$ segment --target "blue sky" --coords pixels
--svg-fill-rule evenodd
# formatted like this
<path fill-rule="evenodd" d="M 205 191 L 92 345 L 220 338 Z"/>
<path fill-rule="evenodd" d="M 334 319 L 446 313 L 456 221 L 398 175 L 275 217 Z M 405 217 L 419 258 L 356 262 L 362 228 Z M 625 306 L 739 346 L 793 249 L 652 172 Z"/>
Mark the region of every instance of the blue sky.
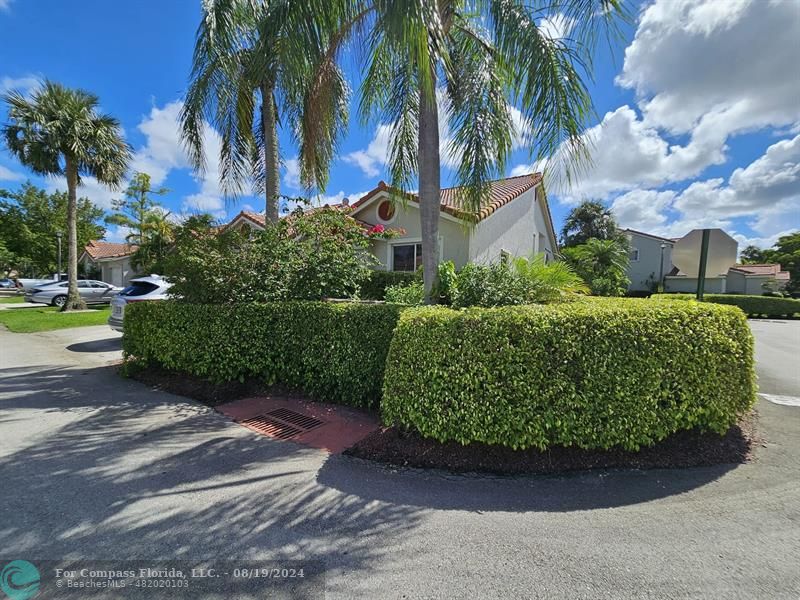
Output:
<path fill-rule="evenodd" d="M 571 206 L 583 199 L 598 199 L 611 206 L 622 225 L 674 237 L 700 226 L 723 226 L 743 244 L 770 245 L 778 235 L 800 228 L 800 71 L 796 60 L 800 50 L 800 3 L 790 0 L 657 0 L 634 6 L 636 19 L 612 54 L 605 46 L 598 50 L 592 92 L 597 114 L 586 133 L 594 148 L 594 163 L 572 189 L 550 187 L 550 199 L 557 228 Z M 185 90 L 200 7 L 200 0 L 109 2 L 102 0 L 0 0 L 0 89 L 31 87 L 37 78 L 46 77 L 99 94 L 103 110 L 119 118 L 136 153 L 134 168 L 146 171 L 171 190 L 164 202 L 175 214 L 207 210 L 224 219 L 244 207 L 263 210 L 263 200 L 250 197 L 227 203 L 221 198 L 213 164 L 204 178 L 196 177 L 188 167 L 176 135 L 175 120 Z M 362 129 L 355 118 L 332 167 L 331 182 L 320 201 L 356 198 L 385 177 L 386 128 L 379 123 Z M 61 181 L 37 179 L 0 149 L 0 187 L 13 189 L 28 179 L 52 189 L 64 187 Z M 295 153 L 288 135 L 281 138 L 284 161 L 282 193 L 298 196 Z M 82 193 L 104 208 L 117 195 L 88 180 Z M 510 160 L 509 175 L 533 169 L 524 147 Z M 125 233 L 111 229 L 108 238 L 117 240 Z M 444 167 L 444 182 L 452 180 L 452 168 Z"/>

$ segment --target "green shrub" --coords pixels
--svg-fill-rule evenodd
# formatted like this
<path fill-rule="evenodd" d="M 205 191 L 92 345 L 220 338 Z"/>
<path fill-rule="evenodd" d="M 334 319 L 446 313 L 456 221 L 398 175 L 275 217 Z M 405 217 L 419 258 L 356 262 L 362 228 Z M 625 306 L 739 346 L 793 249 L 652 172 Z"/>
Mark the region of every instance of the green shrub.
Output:
<path fill-rule="evenodd" d="M 274 224 L 267 225 L 263 231 L 226 229 L 220 230 L 208 227 L 183 228 L 178 233 L 174 250 L 167 261 L 167 267 L 173 286 L 170 292 L 188 303 L 209 304 L 282 301 L 287 300 L 320 300 L 324 298 L 347 298 L 357 294 L 362 283 L 369 277 L 376 260 L 367 250 L 371 241 L 361 225 L 340 210 L 322 209 L 307 213 L 296 212 Z"/>
<path fill-rule="evenodd" d="M 737 306 L 749 316 L 791 317 L 796 314 L 800 314 L 800 300 L 789 298 L 783 298 L 767 296 L 725 294 L 704 294 L 704 302 Z M 651 297 L 657 300 L 695 300 L 695 294 L 656 294 Z"/>
<path fill-rule="evenodd" d="M 257 304 L 195 305 L 173 301 L 131 303 L 125 310 L 123 349 L 125 356 L 219 382 L 255 377 L 266 382 L 301 389 L 310 395 L 330 402 L 367 407 L 380 398 L 386 354 L 401 307 L 388 304 L 292 302 Z"/>
<path fill-rule="evenodd" d="M 438 307 L 409 308 L 401 316 L 388 354 L 382 404 L 384 423 L 412 427 L 425 436 L 442 441 L 481 442 L 518 448 L 574 445 L 585 448 L 621 447 L 632 450 L 652 444 L 677 431 L 697 427 L 724 433 L 755 401 L 753 342 L 744 314 L 732 308 L 708 304 L 627 299 L 600 299 L 566 304 L 459 310 Z"/>
<path fill-rule="evenodd" d="M 407 285 L 398 285 L 386 287 L 385 298 L 386 302 L 409 305 L 421 305 L 424 301 L 424 287 L 422 282 L 413 282 Z"/>
<path fill-rule="evenodd" d="M 361 283 L 360 298 L 368 300 L 384 300 L 386 288 L 391 286 L 404 285 L 408 285 L 416 281 L 421 281 L 421 272 L 399 272 L 374 270 L 369 273 L 368 278 Z"/>

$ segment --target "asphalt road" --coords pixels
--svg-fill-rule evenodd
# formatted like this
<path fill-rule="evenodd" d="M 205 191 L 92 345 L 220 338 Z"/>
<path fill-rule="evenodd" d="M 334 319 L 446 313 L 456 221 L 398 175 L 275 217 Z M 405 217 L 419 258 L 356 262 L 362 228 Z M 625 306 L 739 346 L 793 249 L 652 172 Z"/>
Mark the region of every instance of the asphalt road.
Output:
<path fill-rule="evenodd" d="M 310 582 L 331 598 L 799 598 L 800 589 L 800 408 L 759 401 L 761 430 L 767 441 L 751 464 L 677 470 L 594 472 L 567 476 L 504 478 L 392 469 L 258 436 L 199 404 L 119 378 L 108 362 L 119 357 L 119 338 L 104 326 L 36 334 L 0 334 L 0 559 L 145 559 L 323 561 L 326 576 Z M 784 396 L 800 396 L 796 354 L 800 340 L 800 322 L 754 322 L 762 392 Z M 281 590 L 286 597 L 305 597 L 303 587 Z M 151 591 L 139 597 L 172 597 Z M 214 597 L 244 597 L 232 592 Z"/>

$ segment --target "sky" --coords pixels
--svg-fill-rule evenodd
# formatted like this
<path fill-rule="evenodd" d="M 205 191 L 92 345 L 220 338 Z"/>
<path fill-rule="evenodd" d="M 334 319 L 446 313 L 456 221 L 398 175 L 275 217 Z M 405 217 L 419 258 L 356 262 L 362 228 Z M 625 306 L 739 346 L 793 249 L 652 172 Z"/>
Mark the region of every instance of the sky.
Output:
<path fill-rule="evenodd" d="M 596 113 L 584 132 L 594 159 L 569 188 L 561 184 L 547 188 L 556 229 L 573 206 L 584 200 L 598 200 L 609 206 L 622 226 L 675 238 L 697 227 L 722 227 L 744 245 L 771 246 L 778 237 L 800 227 L 800 0 L 653 0 L 628 4 L 634 17 L 618 44 L 597 48 L 591 91 Z M 135 153 L 131 169 L 149 173 L 155 184 L 170 188 L 162 201 L 176 216 L 206 211 L 225 221 L 243 209 L 263 211 L 263 198 L 226 199 L 221 195 L 214 150 L 220 142 L 212 128 L 207 130 L 208 167 L 203 175 L 194 174 L 180 144 L 176 121 L 187 85 L 196 28 L 200 18 L 200 0 L 113 2 L 105 0 L 0 0 L 0 92 L 15 88 L 27 92 L 43 77 L 98 94 L 102 110 L 118 118 Z M 354 201 L 388 177 L 385 163 L 389 123 L 374 122 L 363 128 L 355 116 L 357 97 L 353 94 L 351 126 L 333 163 L 328 189 L 314 197 L 317 203 L 336 202 L 346 197 Z M 62 179 L 35 177 L 5 150 L 0 148 L 0 188 L 13 190 L 27 180 L 51 190 L 66 189 Z M 288 131 L 281 131 L 282 193 L 291 196 L 304 195 L 298 180 L 296 150 Z M 87 177 L 79 193 L 107 210 L 119 195 Z M 507 170 L 509 176 L 530 172 L 535 168 L 525 146 L 518 143 Z M 443 160 L 443 183 L 454 182 L 454 160 Z M 120 242 L 127 231 L 110 226 L 106 239 Z M 358 70 L 348 68 L 352 88 L 358 90 Z M 554 169 L 545 182 L 563 180 Z M 569 32 L 563 26 L 553 28 L 553 36 Z"/>

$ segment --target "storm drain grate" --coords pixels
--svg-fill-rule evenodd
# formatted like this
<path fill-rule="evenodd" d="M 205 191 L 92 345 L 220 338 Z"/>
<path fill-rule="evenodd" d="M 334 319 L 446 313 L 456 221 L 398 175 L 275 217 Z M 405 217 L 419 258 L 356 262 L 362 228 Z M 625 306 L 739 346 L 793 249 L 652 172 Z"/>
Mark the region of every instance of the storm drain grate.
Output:
<path fill-rule="evenodd" d="M 305 431 L 308 431 L 324 424 L 322 420 L 290 410 L 286 408 L 278 408 L 267 413 L 267 414 L 295 426 L 299 427 Z"/>
<path fill-rule="evenodd" d="M 287 423 L 282 422 L 265 415 L 261 415 L 241 421 L 241 424 L 246 426 L 260 433 L 279 439 L 288 439 L 302 433 L 302 430 Z"/>

